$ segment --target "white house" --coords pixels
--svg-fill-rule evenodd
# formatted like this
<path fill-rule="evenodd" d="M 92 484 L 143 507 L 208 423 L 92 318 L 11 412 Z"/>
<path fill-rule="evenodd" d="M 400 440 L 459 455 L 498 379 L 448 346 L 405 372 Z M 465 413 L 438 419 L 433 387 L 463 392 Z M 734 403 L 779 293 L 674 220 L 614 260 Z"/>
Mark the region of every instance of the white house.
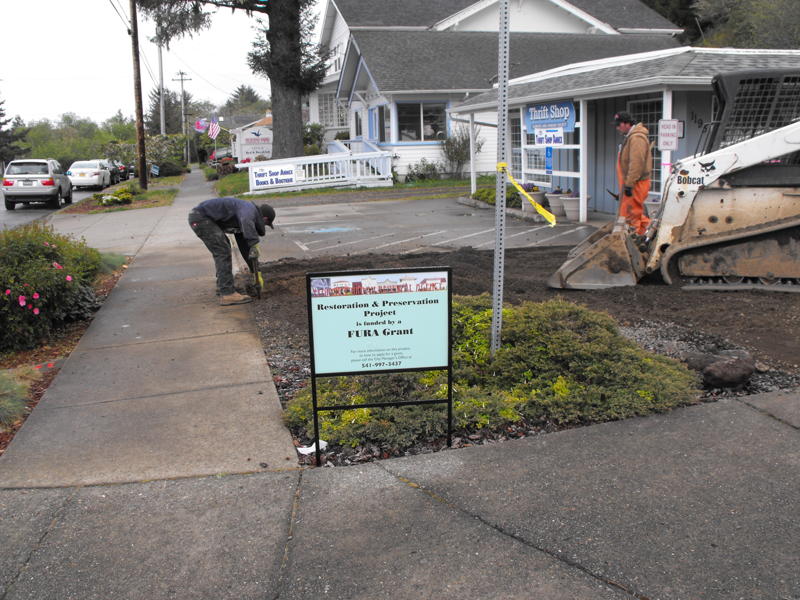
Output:
<path fill-rule="evenodd" d="M 351 149 L 377 148 L 392 151 L 396 157 L 394 168 L 403 176 L 410 165 L 422 160 L 441 161 L 441 140 L 458 126 L 447 110 L 473 96 L 491 90 L 497 74 L 498 0 L 409 0 L 402 2 L 383 0 L 329 0 L 324 14 L 321 43 L 332 51 L 331 69 L 324 85 L 310 98 L 311 118 L 328 126 L 328 140 L 338 131 L 348 131 Z M 587 60 L 678 47 L 674 35 L 681 31 L 637 0 L 514 0 L 511 4 L 511 77 Z M 484 142 L 479 171 L 494 171 L 496 129 L 483 127 L 478 135 Z M 477 121 L 495 122 L 496 114 L 476 114 Z M 347 118 L 339 110 L 346 106 Z"/>

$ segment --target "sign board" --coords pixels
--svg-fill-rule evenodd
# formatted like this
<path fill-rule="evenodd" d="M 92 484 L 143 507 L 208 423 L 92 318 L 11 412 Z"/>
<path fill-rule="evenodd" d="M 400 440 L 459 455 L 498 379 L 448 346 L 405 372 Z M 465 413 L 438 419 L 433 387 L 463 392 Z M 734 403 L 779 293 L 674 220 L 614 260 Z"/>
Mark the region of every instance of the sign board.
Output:
<path fill-rule="evenodd" d="M 539 104 L 526 106 L 525 111 L 525 126 L 527 134 L 534 134 L 536 129 L 558 127 L 562 128 L 565 133 L 573 132 L 575 127 L 575 109 L 572 102 L 563 102 Z"/>
<path fill-rule="evenodd" d="M 559 127 L 553 128 L 539 128 L 535 129 L 534 138 L 535 136 L 535 145 L 559 147 L 564 145 L 564 133 L 563 128 Z"/>
<path fill-rule="evenodd" d="M 545 170 L 547 175 L 552 175 L 553 169 L 553 146 L 547 146 L 545 150 Z"/>
<path fill-rule="evenodd" d="M 318 375 L 339 375 L 381 371 L 399 371 L 447 368 L 449 363 L 450 333 L 450 270 L 444 267 L 440 270 L 400 271 L 366 271 L 308 275 L 309 319 L 312 350 L 312 372 Z"/>
<path fill-rule="evenodd" d="M 152 164 L 150 170 L 151 175 L 155 177 L 159 176 L 160 169 L 158 165 Z"/>
<path fill-rule="evenodd" d="M 272 149 L 273 135 L 271 127 L 261 126 L 246 127 L 236 134 L 236 156 L 239 162 L 248 158 L 252 160 L 259 156 L 263 156 L 269 159 L 272 157 Z"/>
<path fill-rule="evenodd" d="M 678 140 L 683 137 L 683 129 L 681 121 L 674 119 L 661 119 L 658 123 L 658 149 L 661 151 L 673 151 L 678 149 Z"/>
<path fill-rule="evenodd" d="M 304 180 L 304 169 L 291 163 L 277 163 L 263 164 L 255 163 L 249 168 L 250 178 L 250 186 L 251 190 L 287 187 L 297 185 Z"/>

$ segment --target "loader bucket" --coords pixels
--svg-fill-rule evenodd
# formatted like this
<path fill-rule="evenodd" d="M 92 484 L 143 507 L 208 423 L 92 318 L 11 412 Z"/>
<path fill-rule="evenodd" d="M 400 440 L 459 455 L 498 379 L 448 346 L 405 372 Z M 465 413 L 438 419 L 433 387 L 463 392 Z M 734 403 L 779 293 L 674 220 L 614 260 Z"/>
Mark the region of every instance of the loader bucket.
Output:
<path fill-rule="evenodd" d="M 597 289 L 635 285 L 644 273 L 645 258 L 628 235 L 627 227 L 621 222 L 609 224 L 595 232 L 570 252 L 567 259 L 562 265 L 547 281 L 547 285 L 552 288 L 569 289 Z"/>

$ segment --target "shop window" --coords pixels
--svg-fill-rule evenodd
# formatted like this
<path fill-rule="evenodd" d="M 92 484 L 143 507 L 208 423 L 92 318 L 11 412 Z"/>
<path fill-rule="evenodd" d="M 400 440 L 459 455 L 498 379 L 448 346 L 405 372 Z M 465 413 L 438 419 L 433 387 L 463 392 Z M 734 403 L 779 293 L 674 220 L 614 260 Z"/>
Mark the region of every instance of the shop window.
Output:
<path fill-rule="evenodd" d="M 628 111 L 636 122 L 640 122 L 648 129 L 650 142 L 653 144 L 653 168 L 651 178 L 651 192 L 660 193 L 661 189 L 661 154 L 657 147 L 658 123 L 662 116 L 662 99 L 647 99 L 643 100 L 630 101 L 628 104 Z"/>
<path fill-rule="evenodd" d="M 442 103 L 398 103 L 397 108 L 399 135 L 400 141 L 435 141 L 446 138 L 445 123 L 445 113 L 446 105 Z"/>

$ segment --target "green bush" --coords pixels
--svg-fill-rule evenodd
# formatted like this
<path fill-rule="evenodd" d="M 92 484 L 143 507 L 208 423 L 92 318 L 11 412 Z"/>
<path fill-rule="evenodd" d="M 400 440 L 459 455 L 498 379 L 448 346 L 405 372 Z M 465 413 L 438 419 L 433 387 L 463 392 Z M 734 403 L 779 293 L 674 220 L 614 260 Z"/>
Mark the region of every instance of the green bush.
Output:
<path fill-rule="evenodd" d="M 125 188 L 116 190 L 110 193 L 97 193 L 93 195 L 93 198 L 99 206 L 107 206 L 126 205 L 131 204 L 135 196 L 135 192 L 131 192 L 129 185 Z"/>
<path fill-rule="evenodd" d="M 86 318 L 97 308 L 97 302 L 91 285 L 101 265 L 100 253 L 81 242 L 53 232 L 52 228 L 39 224 L 0 232 L 0 320 L 4 325 L 0 330 L 0 352 L 29 348 L 47 338 L 53 330 L 70 321 Z"/>
<path fill-rule="evenodd" d="M 440 163 L 434 162 L 429 162 L 426 158 L 422 158 L 419 162 L 409 165 L 405 178 L 405 182 L 410 182 L 431 179 L 440 179 L 443 167 Z"/>
<path fill-rule="evenodd" d="M 186 168 L 181 164 L 175 161 L 166 160 L 162 162 L 158 165 L 159 167 L 159 178 L 164 177 L 183 175 L 186 171 Z"/>
<path fill-rule="evenodd" d="M 620 335 L 614 320 L 609 316 L 560 299 L 541 303 L 528 302 L 503 308 L 503 332 L 501 346 L 492 359 L 490 351 L 491 300 L 489 295 L 455 298 L 453 305 L 454 426 L 463 434 L 485 429 L 499 432 L 514 424 L 530 427 L 563 427 L 600 422 L 665 411 L 697 401 L 696 376 L 676 361 L 648 353 Z M 320 413 L 321 437 L 333 444 L 354 446 L 372 444 L 391 452 L 441 437 L 447 425 L 443 407 L 376 408 Z M 396 399 L 446 398 L 446 375 L 440 371 L 419 373 L 325 378 L 316 380 L 319 406 L 381 402 Z M 288 426 L 309 436 L 313 433 L 310 389 L 304 389 L 290 402 L 284 416 Z"/>
<path fill-rule="evenodd" d="M 309 144 L 304 146 L 304 155 L 308 156 L 321 154 L 320 146 L 316 144 Z"/>
<path fill-rule="evenodd" d="M 472 194 L 472 198 L 484 202 L 493 206 L 496 204 L 496 188 L 481 188 Z M 510 208 L 521 208 L 521 197 L 513 185 L 508 185 L 506 191 L 506 206 Z"/>

